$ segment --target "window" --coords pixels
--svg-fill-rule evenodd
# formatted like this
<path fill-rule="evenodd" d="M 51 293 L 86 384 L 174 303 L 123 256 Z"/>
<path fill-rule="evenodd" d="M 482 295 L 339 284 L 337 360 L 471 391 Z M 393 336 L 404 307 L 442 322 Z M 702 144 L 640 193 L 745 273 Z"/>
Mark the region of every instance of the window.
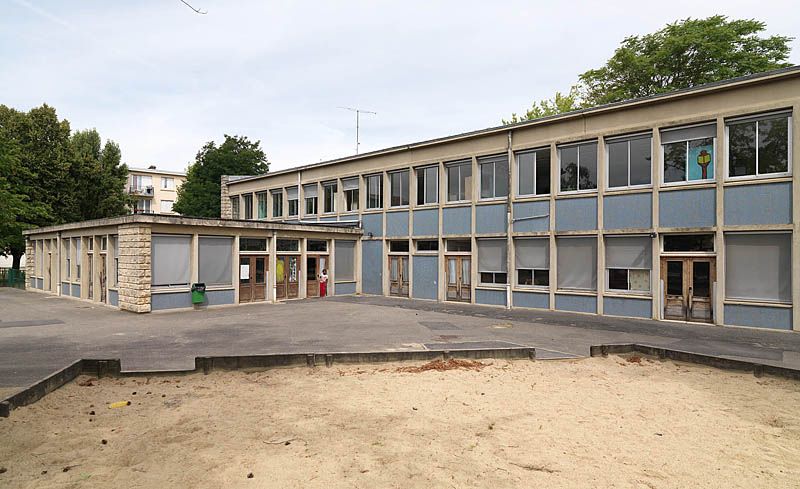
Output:
<path fill-rule="evenodd" d="M 172 213 L 172 209 L 173 207 L 174 201 L 170 200 L 161 200 L 160 203 L 160 212 L 163 213 Z"/>
<path fill-rule="evenodd" d="M 88 248 L 88 252 L 93 252 L 94 250 L 94 239 L 93 237 L 89 237 L 87 238 Z"/>
<path fill-rule="evenodd" d="M 616 188 L 646 185 L 651 184 L 652 139 L 651 134 L 608 139 L 606 143 L 608 167 L 608 188 Z"/>
<path fill-rule="evenodd" d="M 355 241 L 335 240 L 335 266 L 334 275 L 336 282 L 350 282 L 355 281 Z"/>
<path fill-rule="evenodd" d="M 507 155 L 494 156 L 479 158 L 478 163 L 480 170 L 480 181 L 481 191 L 480 195 L 481 199 L 488 199 L 504 197 L 508 196 L 508 160 Z"/>
<path fill-rule="evenodd" d="M 334 213 L 336 210 L 336 204 L 337 182 L 327 182 L 323 183 L 324 201 L 324 213 Z"/>
<path fill-rule="evenodd" d="M 244 219 L 249 220 L 253 220 L 253 197 L 250 193 L 242 195 L 242 204 L 244 208 Z"/>
<path fill-rule="evenodd" d="M 416 169 L 417 181 L 417 205 L 433 204 L 438 203 L 438 166 L 433 166 L 429 167 Z"/>
<path fill-rule="evenodd" d="M 208 286 L 223 285 L 232 285 L 232 265 L 233 237 L 201 236 L 198 239 L 198 282 L 204 283 Z"/>
<path fill-rule="evenodd" d="M 597 189 L 597 142 L 581 144 L 563 147 L 559 148 L 560 176 L 560 192 L 566 192 L 592 190 Z"/>
<path fill-rule="evenodd" d="M 514 239 L 515 249 L 515 266 L 517 273 L 517 277 L 518 285 L 525 286 L 541 286 L 545 287 L 549 286 L 549 238 L 544 238 L 520 239 Z"/>
<path fill-rule="evenodd" d="M 299 240 L 293 239 L 277 239 L 276 246 L 276 251 L 289 252 L 299 252 Z"/>
<path fill-rule="evenodd" d="M 172 177 L 161 177 L 161 188 L 165 190 L 174 190 L 175 186 L 174 185 L 174 178 Z"/>
<path fill-rule="evenodd" d="M 288 216 L 297 216 L 299 212 L 298 191 L 297 187 L 286 188 L 288 207 Z"/>
<path fill-rule="evenodd" d="M 379 209 L 383 207 L 383 195 L 382 191 L 383 181 L 383 177 L 380 173 L 376 175 L 372 175 L 365 177 L 366 190 L 367 194 L 367 202 L 366 209 Z"/>
<path fill-rule="evenodd" d="M 507 244 L 505 239 L 482 239 L 477 241 L 478 251 L 478 270 L 481 284 L 507 284 Z"/>
<path fill-rule="evenodd" d="M 446 164 L 447 178 L 447 202 L 468 201 L 472 199 L 472 160 L 465 160 Z"/>
<path fill-rule="evenodd" d="M 283 192 L 279 190 L 271 192 L 272 200 L 272 218 L 278 218 L 283 217 Z"/>
<path fill-rule="evenodd" d="M 676 235 L 664 235 L 663 244 L 663 252 L 714 252 L 714 234 L 678 234 Z"/>
<path fill-rule="evenodd" d="M 137 199 L 134 209 L 134 213 L 152 213 L 151 204 L 151 199 L 147 198 Z"/>
<path fill-rule="evenodd" d="M 471 240 L 446 240 L 447 252 L 471 252 Z"/>
<path fill-rule="evenodd" d="M 663 158 L 663 173 L 664 183 L 672 183 L 714 180 L 716 123 L 697 126 L 665 130 L 661 130 L 661 139 Z"/>
<path fill-rule="evenodd" d="M 342 183 L 345 199 L 346 212 L 351 212 L 358 211 L 359 207 L 359 181 L 358 177 L 352 177 L 354 178 L 343 179 Z"/>
<path fill-rule="evenodd" d="M 390 204 L 392 207 L 399 206 L 407 206 L 409 203 L 409 191 L 408 187 L 409 181 L 409 173 L 408 169 L 403 171 L 394 172 L 389 174 L 390 182 L 390 198 L 391 196 Z"/>
<path fill-rule="evenodd" d="M 735 120 L 727 122 L 728 146 L 728 173 L 730 177 L 751 176 L 786 173 L 789 171 L 789 141 L 791 118 L 788 113 L 783 113 Z"/>
<path fill-rule="evenodd" d="M 148 175 L 131 175 L 131 190 L 136 191 L 140 191 L 144 190 L 148 188 L 152 188 L 152 177 Z"/>
<path fill-rule="evenodd" d="M 235 196 L 230 198 L 231 202 L 231 214 L 233 219 L 240 219 L 241 215 L 240 214 L 240 200 L 239 196 Z"/>
<path fill-rule="evenodd" d="M 605 244 L 607 279 L 607 289 L 612 290 L 647 292 L 651 291 L 650 282 L 650 272 L 652 264 L 652 241 L 650 237 L 644 236 L 627 236 L 623 237 L 606 237 Z"/>
<path fill-rule="evenodd" d="M 389 252 L 396 253 L 409 253 L 409 242 L 406 240 L 397 240 L 395 241 L 389 241 Z"/>
<path fill-rule="evenodd" d="M 305 215 L 316 215 L 318 211 L 318 187 L 317 183 L 312 185 L 308 185 L 303 187 L 304 196 L 305 200 Z"/>
<path fill-rule="evenodd" d="M 524 152 L 517 154 L 518 188 L 518 195 L 522 196 L 533 195 L 546 195 L 550 193 L 550 148 L 546 148 L 537 150 Z"/>
<path fill-rule="evenodd" d="M 417 252 L 437 252 L 439 248 L 439 244 L 438 240 L 418 240 L 416 243 L 416 248 Z"/>
<path fill-rule="evenodd" d="M 742 234 L 736 233 L 725 233 L 726 257 L 725 255 L 726 271 L 725 296 L 729 299 L 758 300 L 790 303 L 792 299 L 791 294 L 791 273 L 792 269 L 791 244 L 791 234 L 785 233 Z"/>
<path fill-rule="evenodd" d="M 112 269 L 110 274 L 111 280 L 111 287 L 116 287 L 119 282 L 119 243 L 118 236 L 115 235 L 110 238 L 111 242 L 112 252 L 112 256 L 113 258 L 111 262 Z"/>
<path fill-rule="evenodd" d="M 267 252 L 267 240 L 263 238 L 257 238 L 241 237 L 239 240 L 239 251 L 256 252 Z"/>
<path fill-rule="evenodd" d="M 191 236 L 183 235 L 153 235 L 151 246 L 151 274 L 153 287 L 185 287 L 189 285 L 190 277 Z"/>
<path fill-rule="evenodd" d="M 256 194 L 257 208 L 257 219 L 265 219 L 267 216 L 267 192 L 259 192 Z"/>
<path fill-rule="evenodd" d="M 107 251 L 107 247 L 108 243 L 107 240 L 107 236 L 102 236 L 100 242 L 101 243 L 100 250 L 103 251 Z"/>
<path fill-rule="evenodd" d="M 66 280 L 62 281 L 69 281 L 71 276 L 72 271 L 71 266 L 72 261 L 71 258 L 71 240 L 65 239 L 63 242 L 63 250 L 62 252 L 65 258 L 65 267 L 64 276 Z"/>
<path fill-rule="evenodd" d="M 327 241 L 323 240 L 316 240 L 308 239 L 306 245 L 307 251 L 312 252 L 327 252 Z"/>
<path fill-rule="evenodd" d="M 75 252 L 75 269 L 76 273 L 74 278 L 78 280 L 81 278 L 82 249 L 82 242 L 81 238 L 74 238 L 73 240 Z"/>
<path fill-rule="evenodd" d="M 556 239 L 557 249 L 557 284 L 559 289 L 596 290 L 597 276 L 597 239 L 593 237 L 569 238 L 563 237 Z"/>

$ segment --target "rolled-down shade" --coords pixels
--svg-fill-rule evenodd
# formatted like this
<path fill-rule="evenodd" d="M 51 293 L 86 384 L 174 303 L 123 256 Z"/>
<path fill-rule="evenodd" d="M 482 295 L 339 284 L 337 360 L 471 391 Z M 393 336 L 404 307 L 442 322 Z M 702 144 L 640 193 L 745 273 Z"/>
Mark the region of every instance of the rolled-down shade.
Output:
<path fill-rule="evenodd" d="M 558 288 L 568 288 L 575 289 L 596 290 L 597 274 L 597 241 L 595 237 L 588 237 L 584 238 L 557 238 L 557 276 Z"/>
<path fill-rule="evenodd" d="M 335 240 L 335 257 L 334 280 L 337 282 L 355 281 L 355 248 L 356 242 L 347 240 Z"/>
<path fill-rule="evenodd" d="M 635 269 L 650 269 L 652 262 L 652 242 L 650 238 L 646 236 L 633 236 L 631 237 L 608 237 L 605 242 L 606 248 L 606 268 Z"/>
<path fill-rule="evenodd" d="M 716 123 L 684 128 L 667 129 L 661 131 L 661 143 L 665 144 L 696 139 L 711 138 L 716 137 Z"/>
<path fill-rule="evenodd" d="M 764 300 L 786 302 L 791 302 L 791 234 L 725 234 L 726 258 L 725 272 L 726 280 L 725 294 L 727 298 L 734 299 Z"/>
<path fill-rule="evenodd" d="M 318 187 L 315 183 L 314 185 L 308 185 L 303 187 L 304 196 L 307 198 L 316 197 L 318 196 Z"/>
<path fill-rule="evenodd" d="M 477 241 L 478 247 L 478 272 L 498 272 L 503 273 L 507 272 L 507 244 L 505 239 L 483 239 Z"/>
<path fill-rule="evenodd" d="M 354 178 L 342 179 L 342 187 L 344 191 L 351 190 L 357 190 L 359 187 L 359 181 L 357 177 Z"/>
<path fill-rule="evenodd" d="M 177 235 L 153 235 L 152 239 L 151 252 L 152 252 L 151 263 L 152 286 L 188 285 L 190 280 L 191 236 Z"/>
<path fill-rule="evenodd" d="M 519 269 L 549 269 L 549 238 L 537 238 L 533 239 L 515 239 L 515 266 Z"/>
<path fill-rule="evenodd" d="M 233 237 L 199 237 L 198 278 L 199 282 L 209 285 L 228 285 L 232 284 L 232 261 L 233 241 Z"/>
<path fill-rule="evenodd" d="M 286 189 L 287 197 L 288 200 L 293 200 L 298 199 L 298 188 L 296 187 L 291 187 Z"/>

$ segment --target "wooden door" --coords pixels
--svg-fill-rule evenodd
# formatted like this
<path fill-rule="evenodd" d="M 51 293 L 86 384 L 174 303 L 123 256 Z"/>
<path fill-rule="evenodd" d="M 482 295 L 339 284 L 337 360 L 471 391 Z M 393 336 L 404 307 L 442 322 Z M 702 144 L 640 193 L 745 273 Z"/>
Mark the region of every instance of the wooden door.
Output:
<path fill-rule="evenodd" d="M 251 267 L 251 257 L 247 256 L 240 256 L 239 261 L 239 303 L 245 303 L 253 301 L 253 281 L 252 279 L 253 271 Z"/>
<path fill-rule="evenodd" d="M 101 254 L 100 269 L 100 301 L 103 303 L 107 303 L 107 274 L 106 270 L 107 264 L 107 257 L 105 254 Z"/>
<path fill-rule="evenodd" d="M 266 281 L 268 267 L 267 256 L 257 255 L 252 256 L 244 255 L 240 255 L 239 274 L 239 302 L 242 303 L 260 301 L 266 300 L 267 279 Z"/>
<path fill-rule="evenodd" d="M 319 297 L 320 295 L 319 277 L 318 276 L 321 270 L 319 267 L 320 257 L 315 255 L 306 255 L 306 277 L 307 297 Z"/>
<path fill-rule="evenodd" d="M 402 255 L 390 255 L 389 258 L 390 295 L 408 297 L 409 293 L 409 277 L 408 266 L 409 260 L 408 256 Z"/>
<path fill-rule="evenodd" d="M 298 284 L 299 272 L 299 256 L 287 255 L 277 256 L 276 279 L 276 294 L 278 299 L 286 299 L 297 298 L 299 290 Z"/>
<path fill-rule="evenodd" d="M 268 256 L 254 256 L 249 258 L 251 259 L 251 266 L 255 265 L 255 273 L 254 277 L 250 276 L 255 280 L 252 284 L 251 295 L 253 301 L 266 301 L 268 271 L 269 265 L 268 260 Z"/>
<path fill-rule="evenodd" d="M 471 257 L 465 256 L 447 256 L 446 262 L 447 288 L 446 299 L 450 301 L 471 302 Z"/>
<path fill-rule="evenodd" d="M 664 291 L 664 318 L 697 322 L 713 322 L 713 284 L 715 280 L 715 257 L 699 257 L 697 258 L 662 258 L 662 275 L 665 284 Z"/>

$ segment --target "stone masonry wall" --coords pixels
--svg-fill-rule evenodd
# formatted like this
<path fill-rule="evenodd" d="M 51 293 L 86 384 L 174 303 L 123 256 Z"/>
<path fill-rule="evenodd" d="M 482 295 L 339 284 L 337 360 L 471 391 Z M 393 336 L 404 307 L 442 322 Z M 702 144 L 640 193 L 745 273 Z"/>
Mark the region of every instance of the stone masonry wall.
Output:
<path fill-rule="evenodd" d="M 120 309 L 138 313 L 151 312 L 151 229 L 150 225 L 132 224 L 120 226 L 118 231 L 119 243 L 119 305 Z"/>
<path fill-rule="evenodd" d="M 26 283 L 26 287 L 31 287 L 31 282 L 34 276 L 35 270 L 35 265 L 36 261 L 35 252 L 33 244 L 34 242 L 30 239 L 26 239 L 25 260 L 26 258 L 25 271 Z"/>
<path fill-rule="evenodd" d="M 232 209 L 230 200 L 230 196 L 228 184 L 229 180 L 229 176 L 223 175 L 220 182 L 220 217 L 224 219 L 228 219 L 232 218 Z"/>

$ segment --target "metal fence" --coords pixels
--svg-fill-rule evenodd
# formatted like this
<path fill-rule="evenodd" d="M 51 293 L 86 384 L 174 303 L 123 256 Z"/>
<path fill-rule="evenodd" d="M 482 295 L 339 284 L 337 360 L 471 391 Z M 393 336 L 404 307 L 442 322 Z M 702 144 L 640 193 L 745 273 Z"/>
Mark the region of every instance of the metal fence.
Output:
<path fill-rule="evenodd" d="M 24 289 L 26 285 L 25 275 L 25 271 L 8 268 L 0 268 L 0 287 L 11 287 Z"/>

